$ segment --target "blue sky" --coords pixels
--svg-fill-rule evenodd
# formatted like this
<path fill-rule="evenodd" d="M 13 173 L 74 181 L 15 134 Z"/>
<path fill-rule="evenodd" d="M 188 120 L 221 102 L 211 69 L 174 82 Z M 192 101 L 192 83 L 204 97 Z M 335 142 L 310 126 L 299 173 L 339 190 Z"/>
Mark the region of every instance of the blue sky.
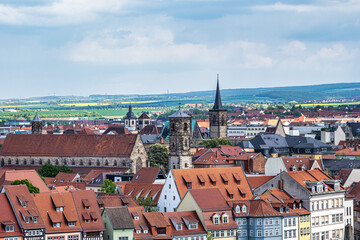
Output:
<path fill-rule="evenodd" d="M 149 94 L 192 91 L 215 89 L 217 73 L 220 73 L 221 88 L 237 88 L 302 85 L 342 82 L 358 82 L 360 73 L 360 0 L 273 1 L 247 0 L 183 0 L 55 0 L 0 0 L 0 81 L 2 88 L 0 99 L 54 95 L 125 94 Z"/>

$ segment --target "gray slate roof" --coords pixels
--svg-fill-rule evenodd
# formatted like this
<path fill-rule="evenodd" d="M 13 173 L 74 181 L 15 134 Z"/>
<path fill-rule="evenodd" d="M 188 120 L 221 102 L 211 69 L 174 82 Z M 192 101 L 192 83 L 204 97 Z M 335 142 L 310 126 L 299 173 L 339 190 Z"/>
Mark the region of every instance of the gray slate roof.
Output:
<path fill-rule="evenodd" d="M 37 113 L 36 114 L 34 117 L 32 121 L 35 122 L 41 122 L 42 121 L 40 117 L 39 117 Z"/>
<path fill-rule="evenodd" d="M 123 229 L 133 229 L 135 228 L 133 223 L 132 218 L 128 210 L 128 207 L 123 206 L 121 207 L 110 207 L 106 208 L 106 213 L 107 213 L 111 223 L 114 230 Z"/>

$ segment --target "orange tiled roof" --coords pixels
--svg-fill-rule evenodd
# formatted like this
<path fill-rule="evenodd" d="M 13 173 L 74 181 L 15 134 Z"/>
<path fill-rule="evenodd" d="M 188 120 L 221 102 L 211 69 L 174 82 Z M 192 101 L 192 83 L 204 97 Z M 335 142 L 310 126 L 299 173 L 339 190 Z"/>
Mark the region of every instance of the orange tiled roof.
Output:
<path fill-rule="evenodd" d="M 49 188 L 46 185 L 35 170 L 8 170 L 10 171 L 5 171 L 1 179 L 0 185 L 8 185 L 12 182 L 16 180 L 21 180 L 25 179 L 29 180 L 30 183 L 39 188 L 40 192 L 50 192 Z"/>
<path fill-rule="evenodd" d="M 265 183 L 275 177 L 273 176 L 248 176 L 247 178 L 249 183 L 251 187 L 252 188 L 254 189 L 259 187 Z"/>
<path fill-rule="evenodd" d="M 189 192 L 200 208 L 203 212 L 206 211 L 216 211 L 214 210 L 221 211 L 229 210 L 231 209 L 227 203 L 226 199 L 223 196 L 219 190 L 220 189 L 214 188 L 206 188 L 204 189 L 190 189 Z"/>
<path fill-rule="evenodd" d="M 45 232 L 48 234 L 53 233 L 61 233 L 78 231 L 82 231 L 81 225 L 77 214 L 75 205 L 72 196 L 70 192 L 66 192 L 62 193 L 47 193 L 33 194 L 33 197 L 46 226 Z M 64 211 L 62 212 L 56 212 L 56 206 L 63 205 Z M 56 222 L 60 223 L 60 228 L 53 228 L 53 223 Z M 68 224 L 69 221 L 75 222 L 76 225 L 73 227 L 69 227 Z"/>
<path fill-rule="evenodd" d="M 203 234 L 207 234 L 207 232 L 204 228 L 202 224 L 195 211 L 184 211 L 182 212 L 166 212 L 162 213 L 167 220 L 171 225 L 171 228 L 172 236 L 180 236 L 184 235 L 184 236 L 188 235 Z M 191 223 L 196 222 L 197 222 L 198 226 L 198 228 L 193 230 L 190 230 L 186 227 L 185 220 Z M 176 221 L 176 223 L 182 223 L 183 227 L 182 226 L 182 230 L 177 230 L 172 223 L 171 220 Z"/>
<path fill-rule="evenodd" d="M 9 185 L 4 187 L 7 195 L 9 199 L 14 210 L 14 212 L 17 216 L 18 222 L 22 228 L 27 229 L 38 229 L 45 228 L 45 224 L 43 219 L 39 212 L 36 204 L 26 185 Z M 30 216 L 29 212 L 31 212 L 33 216 L 37 216 L 37 223 L 32 218 L 27 224 L 24 219 L 23 216 L 27 217 Z M 27 207 L 23 208 L 20 201 L 27 202 Z"/>
<path fill-rule="evenodd" d="M 153 202 L 157 204 L 158 201 L 160 196 L 161 191 L 164 185 L 164 184 L 138 183 L 127 183 L 125 186 L 124 190 L 124 194 L 127 195 L 137 198 L 147 197 L 151 198 Z"/>
<path fill-rule="evenodd" d="M 222 168 L 207 168 L 185 169 L 173 169 L 172 171 L 176 184 L 179 193 L 181 198 L 183 197 L 188 189 L 184 177 L 186 174 L 191 181 L 191 188 L 193 189 L 214 188 L 218 188 L 227 201 L 239 200 L 252 198 L 253 194 L 243 171 L 241 167 L 226 167 Z M 228 177 L 228 182 L 224 181 L 221 175 Z M 227 190 L 228 188 L 233 194 L 232 199 Z M 203 179 L 203 183 L 199 180 Z"/>

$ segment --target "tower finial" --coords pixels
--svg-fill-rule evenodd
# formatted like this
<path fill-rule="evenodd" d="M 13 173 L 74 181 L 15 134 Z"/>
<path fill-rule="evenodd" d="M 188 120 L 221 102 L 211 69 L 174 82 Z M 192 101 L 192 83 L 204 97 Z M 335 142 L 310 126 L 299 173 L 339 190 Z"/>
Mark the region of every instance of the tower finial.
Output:
<path fill-rule="evenodd" d="M 216 95 L 213 109 L 215 110 L 219 110 L 223 109 L 220 93 L 219 82 L 219 74 L 217 74 L 217 82 Z"/>

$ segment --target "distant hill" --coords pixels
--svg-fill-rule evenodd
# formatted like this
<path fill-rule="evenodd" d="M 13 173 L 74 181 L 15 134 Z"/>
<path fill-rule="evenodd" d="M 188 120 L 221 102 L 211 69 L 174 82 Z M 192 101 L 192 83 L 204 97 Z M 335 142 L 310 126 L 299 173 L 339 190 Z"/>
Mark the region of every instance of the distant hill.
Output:
<path fill-rule="evenodd" d="M 318 85 L 296 86 L 280 87 L 258 88 L 223 89 L 221 91 L 223 98 L 246 96 L 249 100 L 256 97 L 278 101 L 289 101 L 296 100 L 294 101 L 323 99 L 340 98 L 355 98 L 360 97 L 360 83 L 346 83 L 324 84 Z M 164 94 L 156 95 L 131 95 L 134 97 L 178 98 L 204 98 L 214 96 L 214 91 L 191 91 L 193 92 Z M 123 98 L 130 95 L 90 95 L 89 98 Z"/>

